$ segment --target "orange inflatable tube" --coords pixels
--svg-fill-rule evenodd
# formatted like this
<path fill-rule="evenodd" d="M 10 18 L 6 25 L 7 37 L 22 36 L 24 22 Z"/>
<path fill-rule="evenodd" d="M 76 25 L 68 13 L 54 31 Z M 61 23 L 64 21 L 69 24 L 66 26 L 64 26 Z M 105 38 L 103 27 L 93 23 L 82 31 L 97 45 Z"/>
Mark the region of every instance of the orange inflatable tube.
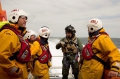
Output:
<path fill-rule="evenodd" d="M 0 21 L 7 21 L 7 17 L 6 12 L 5 10 L 2 10 L 2 6 L 0 1 Z"/>
<path fill-rule="evenodd" d="M 120 77 L 112 77 L 112 78 L 108 76 L 108 74 L 110 70 L 106 70 L 108 69 L 104 70 L 103 77 L 102 79 L 120 79 Z"/>

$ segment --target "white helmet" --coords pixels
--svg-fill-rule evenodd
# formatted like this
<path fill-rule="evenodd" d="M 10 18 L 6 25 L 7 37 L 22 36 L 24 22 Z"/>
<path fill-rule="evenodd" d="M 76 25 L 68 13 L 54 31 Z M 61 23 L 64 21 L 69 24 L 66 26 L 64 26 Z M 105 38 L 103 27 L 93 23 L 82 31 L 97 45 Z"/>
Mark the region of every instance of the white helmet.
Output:
<path fill-rule="evenodd" d="M 8 17 L 8 21 L 13 22 L 11 23 L 16 23 L 18 20 L 21 15 L 22 17 L 22 15 L 27 17 L 27 13 L 26 13 L 21 9 L 15 9 L 13 10 L 12 10 Z"/>
<path fill-rule="evenodd" d="M 98 18 L 94 18 L 89 21 L 87 27 L 88 25 L 88 30 L 91 34 L 92 33 L 102 28 L 102 24 L 101 20 L 97 19 Z"/>
<path fill-rule="evenodd" d="M 41 27 L 39 30 L 39 35 L 44 38 L 48 38 L 50 35 L 50 31 L 48 27 L 44 26 L 45 27 Z"/>
<path fill-rule="evenodd" d="M 37 35 L 34 31 L 30 30 L 28 30 L 24 37 L 30 39 L 31 35 L 35 35 L 35 39 L 37 36 Z"/>

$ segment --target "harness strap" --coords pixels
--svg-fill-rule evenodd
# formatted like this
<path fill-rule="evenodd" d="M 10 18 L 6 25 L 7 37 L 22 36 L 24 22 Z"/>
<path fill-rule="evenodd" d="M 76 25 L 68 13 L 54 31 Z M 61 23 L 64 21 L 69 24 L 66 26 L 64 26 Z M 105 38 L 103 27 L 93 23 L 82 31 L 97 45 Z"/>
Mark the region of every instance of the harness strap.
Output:
<path fill-rule="evenodd" d="M 20 52 L 18 51 L 14 53 L 13 54 L 13 55 L 8 58 L 11 60 L 12 60 L 16 59 L 17 61 L 16 55 Z"/>
<path fill-rule="evenodd" d="M 106 62 L 105 62 L 100 58 L 98 56 L 94 55 L 93 58 L 94 59 L 98 61 L 105 66 Z M 99 32 L 99 34 L 106 35 L 110 36 L 105 32 Z M 97 54 L 97 53 L 96 52 L 96 54 Z"/>
<path fill-rule="evenodd" d="M 20 33 L 14 28 L 8 25 L 3 26 L 0 30 L 1 31 L 4 29 L 9 29 L 12 30 L 19 38 Z M 20 52 L 18 51 L 14 53 L 13 54 L 10 58 L 9 56 L 9 59 L 12 60 L 16 59 L 16 55 Z"/>
<path fill-rule="evenodd" d="M 93 59 L 97 60 L 99 62 L 105 66 L 106 62 L 102 60 L 102 59 L 95 55 L 98 53 L 94 53 Z M 99 32 L 99 34 L 103 35 L 107 35 L 110 36 L 105 32 Z M 93 43 L 99 36 L 95 38 L 92 42 L 92 45 Z M 80 60 L 83 62 L 84 59 Z M 82 62 L 81 64 L 83 64 Z"/>
<path fill-rule="evenodd" d="M 19 36 L 20 35 L 21 35 L 15 28 L 8 25 L 6 25 L 2 27 L 0 31 L 2 31 L 4 29 L 8 29 L 12 30 L 15 34 Z"/>
<path fill-rule="evenodd" d="M 108 35 L 109 36 L 106 32 L 99 32 L 99 34 Z"/>
<path fill-rule="evenodd" d="M 36 60 L 38 60 L 38 58 L 35 58 L 33 61 L 33 65 L 32 63 L 33 67 L 34 68 Z"/>
<path fill-rule="evenodd" d="M 74 46 L 78 45 L 78 41 L 77 37 L 71 40 L 73 42 L 71 42 L 66 38 L 64 38 L 65 45 L 66 44 L 71 44 L 69 43 L 74 44 L 76 45 Z M 67 39 L 68 42 L 66 42 Z"/>
<path fill-rule="evenodd" d="M 98 56 L 94 55 L 93 58 L 94 59 L 98 61 L 105 66 L 106 62 L 105 62 L 100 58 Z M 105 32 L 99 32 L 99 34 L 106 35 L 110 36 Z M 97 53 L 96 52 L 96 54 L 97 54 Z"/>
<path fill-rule="evenodd" d="M 21 43 L 22 39 L 21 40 L 22 35 L 16 30 L 17 29 L 9 25 L 6 25 L 4 26 L 0 29 L 1 32 L 3 29 L 9 29 L 13 31 L 18 37 Z M 14 60 L 15 58 L 18 62 L 19 61 L 16 56 L 18 56 L 16 55 L 20 52 L 18 51 L 17 51 L 13 53 L 12 56 L 9 57 L 9 60 Z"/>
<path fill-rule="evenodd" d="M 105 65 L 105 63 L 102 59 L 95 55 L 94 54 L 93 59 L 94 59 L 101 63 L 101 64 Z"/>

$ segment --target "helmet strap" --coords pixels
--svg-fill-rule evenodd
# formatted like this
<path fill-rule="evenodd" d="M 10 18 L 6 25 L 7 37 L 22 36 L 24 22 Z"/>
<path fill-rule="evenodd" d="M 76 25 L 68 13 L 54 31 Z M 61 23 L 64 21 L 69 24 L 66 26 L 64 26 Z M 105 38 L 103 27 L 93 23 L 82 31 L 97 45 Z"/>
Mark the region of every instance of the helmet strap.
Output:
<path fill-rule="evenodd" d="M 21 30 L 21 35 L 23 32 L 26 28 L 24 27 L 20 27 L 19 25 L 18 29 Z"/>
<path fill-rule="evenodd" d="M 92 33 L 89 33 L 89 34 L 90 39 L 93 35 L 94 36 L 98 35 L 100 30 L 104 28 L 103 27 L 98 30 Z"/>
<path fill-rule="evenodd" d="M 42 45 L 48 44 L 48 38 L 44 38 L 40 36 L 40 41 Z"/>
<path fill-rule="evenodd" d="M 17 24 L 19 22 L 14 23 L 10 21 L 9 22 L 13 24 Z"/>

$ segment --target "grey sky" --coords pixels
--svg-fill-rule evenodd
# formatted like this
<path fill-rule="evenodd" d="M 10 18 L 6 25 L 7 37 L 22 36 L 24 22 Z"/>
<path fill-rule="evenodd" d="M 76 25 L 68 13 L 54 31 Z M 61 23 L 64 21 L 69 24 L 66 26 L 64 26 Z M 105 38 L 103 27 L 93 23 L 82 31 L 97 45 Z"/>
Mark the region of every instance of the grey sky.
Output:
<path fill-rule="evenodd" d="M 77 32 L 76 35 L 79 37 L 86 37 L 88 36 L 87 31 L 87 21 L 90 19 L 94 18 L 98 18 L 103 22 L 103 26 L 109 35 L 112 37 L 120 38 L 120 4 L 120 0 L 1 0 L 2 4 L 2 8 L 7 11 L 7 14 L 9 14 L 11 10 L 15 9 L 17 8 L 22 9 L 26 11 L 31 14 L 34 14 L 35 16 L 35 18 L 31 21 L 27 23 L 27 29 L 30 30 L 30 29 L 35 31 L 38 33 L 39 28 L 43 26 L 47 26 L 50 28 L 51 32 L 51 36 L 56 37 L 61 37 L 65 36 L 64 28 L 69 25 L 72 24 L 70 25 L 74 26 Z M 33 16 L 28 17 L 31 19 L 32 17 Z"/>

